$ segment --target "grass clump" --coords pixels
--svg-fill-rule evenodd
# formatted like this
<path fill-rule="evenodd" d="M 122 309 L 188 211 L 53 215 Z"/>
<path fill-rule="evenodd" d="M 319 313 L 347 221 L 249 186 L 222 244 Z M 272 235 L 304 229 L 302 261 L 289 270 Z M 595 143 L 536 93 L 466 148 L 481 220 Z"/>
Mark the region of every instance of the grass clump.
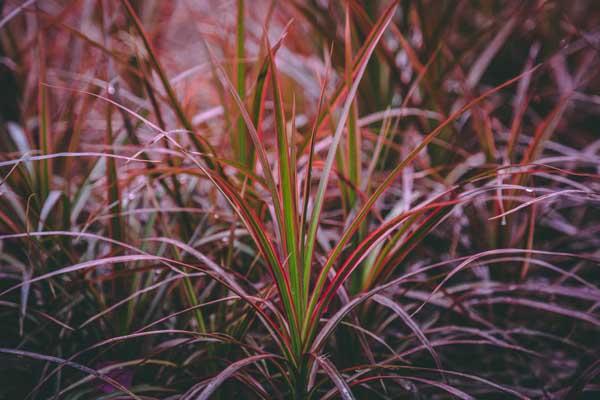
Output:
<path fill-rule="evenodd" d="M 599 138 L 598 12 L 593 1 L 561 2 L 345 1 L 290 1 L 173 2 L 84 0 L 66 3 L 50 1 L 0 2 L 0 80 L 3 93 L 0 109 L 0 324 L 0 399 L 183 399 L 484 398 L 581 398 L 598 392 L 599 276 Z"/>

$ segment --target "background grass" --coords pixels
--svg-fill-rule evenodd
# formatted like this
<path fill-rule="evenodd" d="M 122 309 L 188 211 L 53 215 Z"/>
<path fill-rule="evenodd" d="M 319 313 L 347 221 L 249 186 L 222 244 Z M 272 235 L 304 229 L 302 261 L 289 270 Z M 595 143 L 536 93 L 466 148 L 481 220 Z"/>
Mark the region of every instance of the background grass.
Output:
<path fill-rule="evenodd" d="M 561 1 L 241 1 L 29 0 L 0 3 L 0 399 L 183 399 L 522 398 L 559 399 L 594 398 L 600 391 L 600 274 L 600 183 L 599 10 L 595 0 Z"/>

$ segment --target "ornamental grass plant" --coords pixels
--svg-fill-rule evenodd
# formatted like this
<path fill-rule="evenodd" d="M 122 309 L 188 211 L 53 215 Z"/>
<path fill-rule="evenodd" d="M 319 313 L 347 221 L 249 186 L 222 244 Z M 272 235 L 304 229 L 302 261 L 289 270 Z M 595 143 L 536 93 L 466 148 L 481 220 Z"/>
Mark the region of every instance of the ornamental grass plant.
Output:
<path fill-rule="evenodd" d="M 0 399 L 172 399 L 579 399 L 600 396 L 600 10 L 597 1 L 327 0 L 175 0 L 0 0 Z"/>

